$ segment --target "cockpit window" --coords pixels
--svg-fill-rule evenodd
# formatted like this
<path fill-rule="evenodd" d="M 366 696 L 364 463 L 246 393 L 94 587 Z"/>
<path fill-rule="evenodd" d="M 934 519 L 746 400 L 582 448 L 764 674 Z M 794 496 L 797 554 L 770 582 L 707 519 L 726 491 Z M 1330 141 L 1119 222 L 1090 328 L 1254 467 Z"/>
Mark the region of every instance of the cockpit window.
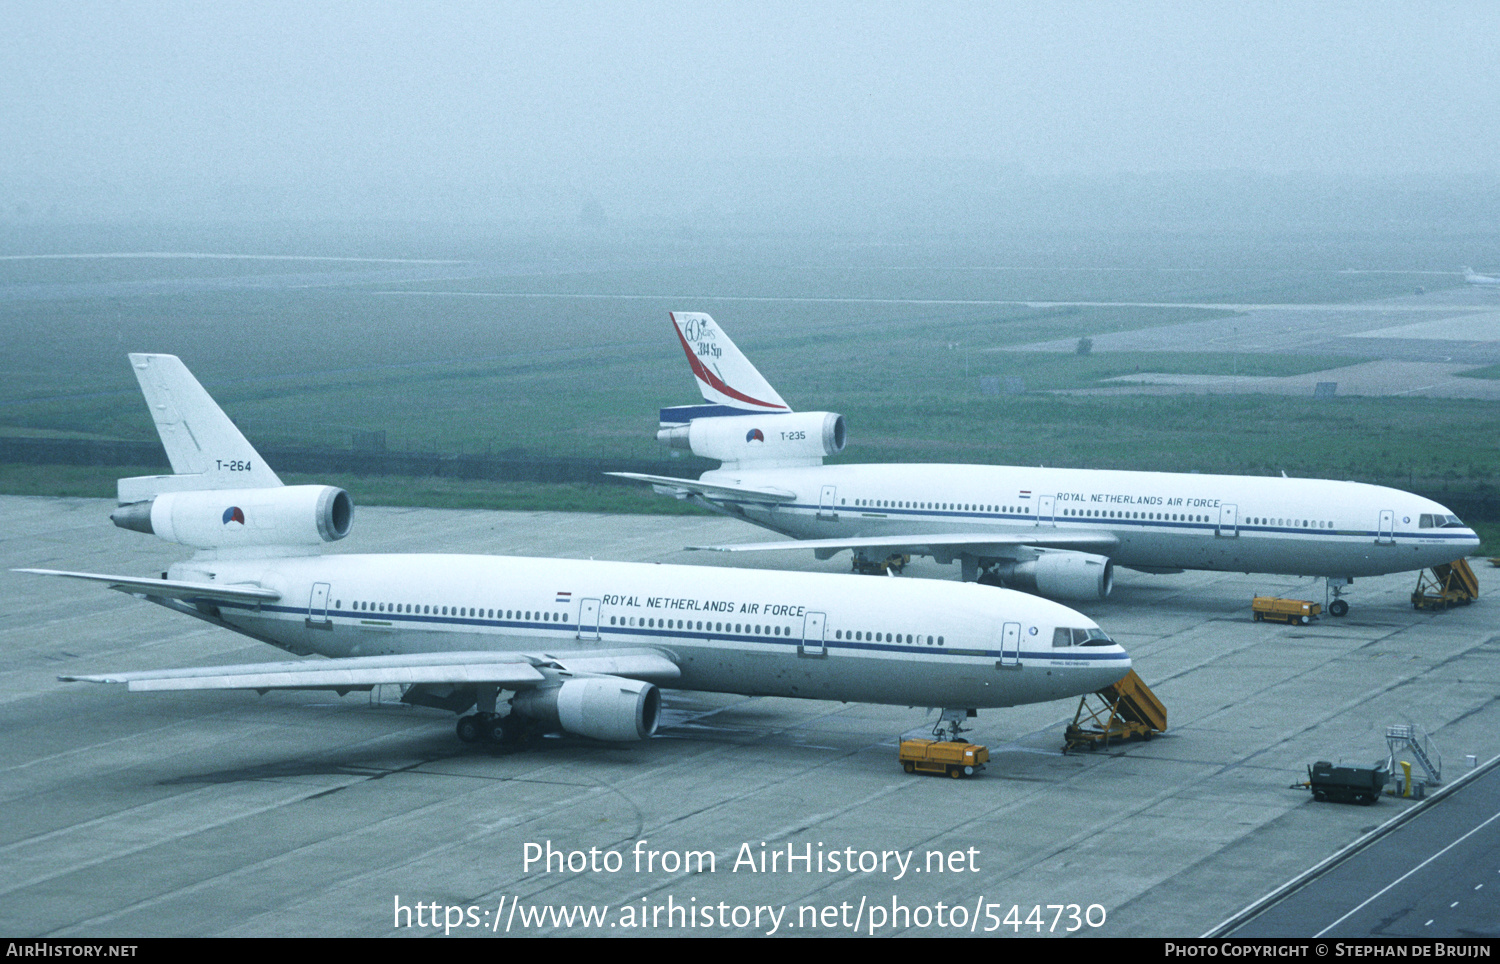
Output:
<path fill-rule="evenodd" d="M 1419 528 L 1465 528 L 1464 524 L 1457 516 L 1450 514 L 1443 514 L 1425 513 L 1420 516 L 1419 523 Z"/>
<path fill-rule="evenodd" d="M 1055 629 L 1053 643 L 1054 648 L 1060 648 L 1072 646 L 1105 646 L 1114 644 L 1112 639 L 1100 629 L 1060 628 Z"/>

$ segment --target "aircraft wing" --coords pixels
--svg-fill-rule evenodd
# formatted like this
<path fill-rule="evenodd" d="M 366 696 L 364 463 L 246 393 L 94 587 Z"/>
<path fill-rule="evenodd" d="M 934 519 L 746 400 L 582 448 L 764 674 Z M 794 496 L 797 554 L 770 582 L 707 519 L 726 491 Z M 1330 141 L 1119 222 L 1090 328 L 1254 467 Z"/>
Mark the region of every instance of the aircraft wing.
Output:
<path fill-rule="evenodd" d="M 1033 533 L 1008 533 L 986 534 L 974 533 L 890 535 L 686 547 L 690 549 L 727 552 L 766 551 L 800 549 L 811 549 L 830 554 L 843 549 L 882 549 L 892 553 L 923 555 L 950 555 L 965 554 L 982 557 L 1003 553 L 1004 549 L 1055 549 L 1108 554 L 1116 548 L 1118 540 L 1114 535 L 1103 532 L 1063 532 L 1039 530 Z"/>
<path fill-rule="evenodd" d="M 132 594 L 188 600 L 207 599 L 249 604 L 272 602 L 281 599 L 281 592 L 251 584 L 199 583 L 184 581 L 38 569 L 16 569 L 17 572 L 72 578 L 103 583 L 112 588 Z"/>
<path fill-rule="evenodd" d="M 610 472 L 604 474 L 651 484 L 659 493 L 671 495 L 699 495 L 713 499 L 732 499 L 744 501 L 772 503 L 786 503 L 796 501 L 797 495 L 792 491 L 768 487 L 755 487 L 703 482 L 694 480 L 644 474 L 621 472 Z"/>
<path fill-rule="evenodd" d="M 65 682 L 125 683 L 131 691 L 252 689 L 263 692 L 275 689 L 328 689 L 344 691 L 384 684 L 494 684 L 511 690 L 531 687 L 561 676 L 609 676 L 663 682 L 678 678 L 681 672 L 673 661 L 655 650 L 640 649 L 554 654 L 483 651 L 409 654 L 386 656 L 320 659 L 60 677 Z"/>

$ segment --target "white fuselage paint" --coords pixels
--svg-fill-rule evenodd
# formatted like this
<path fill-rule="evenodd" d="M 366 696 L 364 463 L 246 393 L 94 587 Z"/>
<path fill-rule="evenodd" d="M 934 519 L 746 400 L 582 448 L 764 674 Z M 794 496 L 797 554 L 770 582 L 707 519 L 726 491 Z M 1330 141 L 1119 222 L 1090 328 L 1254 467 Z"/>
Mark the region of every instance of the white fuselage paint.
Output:
<path fill-rule="evenodd" d="M 682 671 L 672 688 L 919 706 L 1000 707 L 1080 695 L 1114 683 L 1130 669 L 1129 656 L 1117 644 L 1053 648 L 1055 628 L 1096 629 L 1093 621 L 1060 604 L 1008 590 L 938 581 L 549 559 L 445 555 L 337 555 L 213 560 L 196 559 L 174 565 L 169 578 L 230 584 L 249 581 L 282 593 L 279 603 L 256 606 L 207 602 L 171 605 L 292 651 L 333 657 L 483 650 L 535 653 L 652 648 L 668 656 Z"/>
<path fill-rule="evenodd" d="M 728 499 L 714 501 L 746 520 L 797 539 L 822 539 L 890 536 L 897 541 L 919 535 L 973 531 L 977 533 L 1104 532 L 1118 539 L 1118 547 L 1105 552 L 1119 565 L 1157 569 L 1193 569 L 1341 577 L 1368 576 L 1421 569 L 1463 557 L 1478 547 L 1479 539 L 1470 528 L 1421 528 L 1422 514 L 1449 515 L 1441 504 L 1403 491 L 1361 483 L 1286 478 L 970 465 L 875 464 L 763 469 L 744 467 L 706 472 L 701 481 L 788 490 L 797 493 L 796 501 L 775 506 Z"/>

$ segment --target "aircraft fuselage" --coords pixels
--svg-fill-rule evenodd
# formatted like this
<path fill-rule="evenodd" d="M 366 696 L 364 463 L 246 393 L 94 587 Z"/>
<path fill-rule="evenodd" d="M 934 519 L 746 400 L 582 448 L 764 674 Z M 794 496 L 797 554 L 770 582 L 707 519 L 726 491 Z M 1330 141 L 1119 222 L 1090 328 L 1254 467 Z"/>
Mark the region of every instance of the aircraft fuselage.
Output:
<path fill-rule="evenodd" d="M 716 503 L 744 519 L 799 540 L 891 536 L 896 540 L 937 533 L 1107 533 L 1119 542 L 1108 554 L 1120 566 L 1165 570 L 1194 569 L 1340 577 L 1368 576 L 1420 569 L 1461 558 L 1480 545 L 1473 530 L 1453 523 L 1447 509 L 1432 500 L 1394 489 L 1361 483 L 1303 479 L 973 465 L 873 464 L 766 469 L 724 468 L 703 474 L 702 481 L 777 488 L 796 492 L 796 500 L 774 506 L 749 500 L 715 499 Z"/>
<path fill-rule="evenodd" d="M 569 560 L 443 555 L 335 555 L 211 560 L 200 557 L 175 565 L 168 578 L 221 584 L 252 583 L 282 593 L 277 604 L 154 601 L 301 654 L 347 657 L 488 650 L 540 653 L 655 649 L 667 656 L 682 671 L 673 688 L 919 706 L 1000 707 L 1089 693 L 1115 682 L 1131 667 L 1128 655 L 1115 643 L 1062 644 L 1057 629 L 1098 629 L 1092 622 L 1060 604 L 992 587 L 923 580 L 855 580 L 847 576 Z"/>

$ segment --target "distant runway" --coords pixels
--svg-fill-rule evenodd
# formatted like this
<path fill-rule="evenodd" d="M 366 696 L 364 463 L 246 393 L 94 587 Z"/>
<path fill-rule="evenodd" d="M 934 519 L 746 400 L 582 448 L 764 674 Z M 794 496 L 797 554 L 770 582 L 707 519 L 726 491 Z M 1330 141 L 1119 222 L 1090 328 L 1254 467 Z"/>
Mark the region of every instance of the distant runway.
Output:
<path fill-rule="evenodd" d="M 1248 603 L 1255 593 L 1322 599 L 1314 580 L 1205 573 L 1153 577 L 1124 571 L 1109 602 L 1083 607 L 1131 651 L 1136 667 L 1168 707 L 1171 731 L 1154 740 L 1074 756 L 1059 753 L 1072 701 L 982 712 L 971 735 L 992 747 L 990 770 L 970 782 L 905 775 L 895 763 L 896 737 L 927 726 L 925 709 L 669 693 L 668 723 L 653 741 L 623 747 L 559 738 L 522 753 L 488 753 L 457 743 L 451 714 L 374 704 L 365 694 L 132 694 L 115 687 L 57 683 L 57 674 L 267 660 L 279 651 L 101 588 L 3 571 L 21 566 L 151 574 L 179 555 L 172 546 L 109 525 L 107 501 L 0 497 L 0 728 L 0 862 L 0 930 L 29 936 L 434 934 L 443 930 L 399 909 L 431 904 L 475 910 L 455 932 L 528 934 L 769 934 L 768 908 L 782 913 L 778 934 L 1060 934 L 1073 925 L 1048 905 L 1078 905 L 1078 931 L 1103 936 L 1197 936 L 1413 804 L 1388 798 L 1371 807 L 1319 804 L 1293 786 L 1315 759 L 1369 760 L 1384 754 L 1384 725 L 1412 721 L 1431 732 L 1449 763 L 1500 754 L 1500 705 L 1494 700 L 1498 638 L 1490 600 L 1441 614 L 1415 613 L 1407 602 L 1416 574 L 1358 581 L 1350 616 L 1298 628 L 1251 622 Z M 455 551 L 721 564 L 681 546 L 757 538 L 756 531 L 720 517 L 639 517 L 364 508 L 338 551 Z M 908 873 L 759 870 L 736 860 L 765 852 L 901 852 L 941 861 Z M 715 869 L 550 869 L 524 863 L 528 846 L 574 853 L 711 852 Z M 848 563 L 794 552 L 758 564 L 840 572 Z M 917 562 L 907 572 L 952 579 L 954 570 Z M 714 909 L 689 927 L 685 909 Z M 626 926 L 643 908 L 650 927 Z"/>
<path fill-rule="evenodd" d="M 508 299 L 523 300 L 668 300 L 686 303 L 707 302 L 744 302 L 805 304 L 887 304 L 977 306 L 1011 306 L 1043 309 L 1065 307 L 1122 307 L 1215 310 L 1230 312 L 1279 311 L 1316 313 L 1363 311 L 1382 314 L 1397 310 L 1375 304 L 1368 307 L 1337 304 L 1180 302 L 1138 301 L 1041 301 L 1006 299 L 972 299 L 779 296 L 740 296 L 728 295 L 577 292 L 513 292 L 392 289 L 372 293 L 393 296 Z M 1455 309 L 1446 305 L 1398 309 L 1402 312 L 1454 314 Z M 1476 306 L 1457 311 L 1494 312 L 1496 308 Z M 1071 350 L 1073 342 L 1057 342 L 1065 350 Z M 1034 350 L 1054 350 L 1029 345 Z"/>
<path fill-rule="evenodd" d="M 1272 394 L 1311 397 L 1320 384 L 1333 382 L 1335 394 L 1343 396 L 1395 396 L 1461 398 L 1500 400 L 1500 380 L 1465 377 L 1461 374 L 1474 368 L 1474 364 L 1389 360 L 1382 360 L 1337 367 L 1302 375 L 1274 377 L 1262 376 L 1188 375 L 1145 372 L 1102 380 L 1100 388 L 1075 390 L 1067 393 L 1094 395 L 1121 394 Z"/>
<path fill-rule="evenodd" d="M 1399 395 L 1500 400 L 1500 380 L 1462 377 L 1459 373 L 1500 363 L 1500 292 L 1468 287 L 1361 304 L 1323 305 L 1244 305 L 1236 316 L 1091 335 L 1092 352 L 1214 352 L 1222 354 L 1293 354 L 1330 357 L 1330 368 L 1306 375 L 1271 377 L 1188 375 L 1146 372 L 1109 380 L 1120 386 L 1083 390 L 1079 394 L 1249 393 L 1311 395 L 1318 383 L 1333 382 L 1339 395 Z M 1042 342 L 991 351 L 1071 352 L 1077 347 L 1077 338 Z M 1362 359 L 1351 365 L 1337 365 L 1339 356 Z"/>

